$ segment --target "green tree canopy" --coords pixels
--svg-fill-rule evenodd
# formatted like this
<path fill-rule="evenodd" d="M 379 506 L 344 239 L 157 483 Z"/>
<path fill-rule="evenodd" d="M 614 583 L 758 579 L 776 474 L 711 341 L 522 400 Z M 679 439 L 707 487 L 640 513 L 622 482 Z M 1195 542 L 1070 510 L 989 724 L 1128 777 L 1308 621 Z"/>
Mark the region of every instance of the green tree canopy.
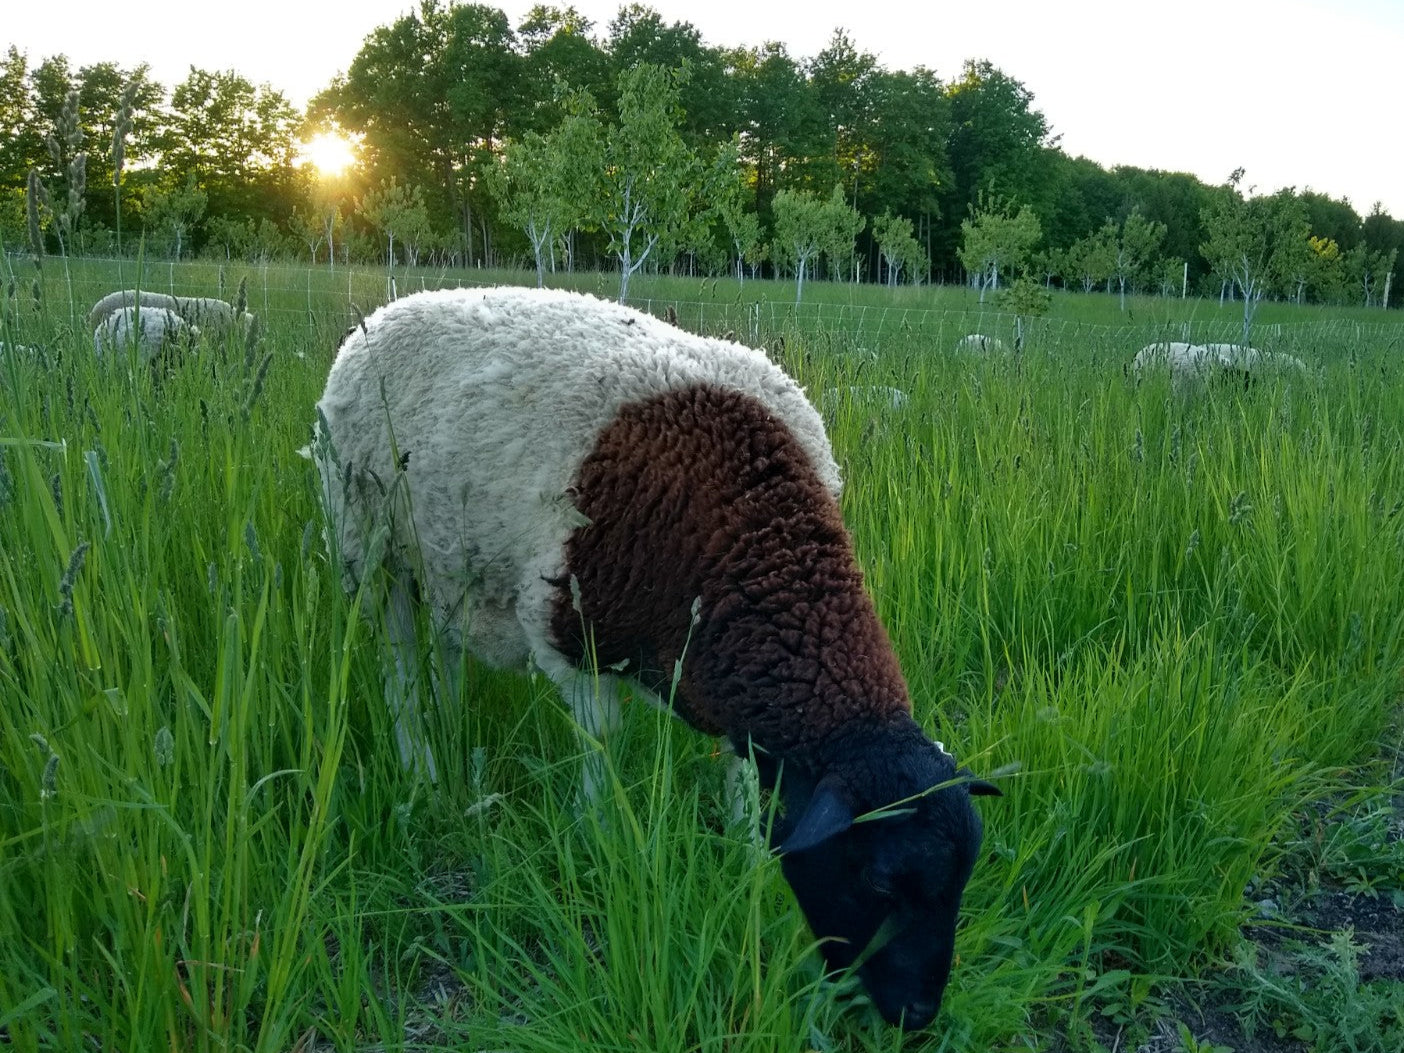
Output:
<path fill-rule="evenodd" d="M 1030 205 L 1022 205 L 1016 212 L 1014 203 L 992 196 L 981 196 L 979 206 L 971 210 L 971 215 L 961 223 L 962 241 L 959 255 L 962 263 L 979 287 L 982 304 L 987 287 L 998 289 L 1001 272 L 1014 273 L 1023 266 L 1042 236 L 1041 225 Z"/>
<path fill-rule="evenodd" d="M 850 248 L 854 237 L 864 221 L 846 202 L 843 187 L 836 184 L 830 196 L 826 200 L 808 191 L 782 191 L 775 196 L 774 258 L 793 264 L 796 281 L 796 303 L 801 303 L 805 274 L 820 252 L 842 253 L 846 246 Z"/>
<path fill-rule="evenodd" d="M 459 230 L 468 256 L 474 258 L 476 211 L 486 190 L 481 184 L 482 170 L 491 162 L 498 143 L 523 116 L 522 108 L 532 100 L 521 92 L 524 60 L 516 49 L 516 37 L 502 11 L 478 4 L 442 6 L 437 0 L 422 0 L 420 9 L 370 33 L 347 72 L 311 102 L 312 115 L 333 118 L 343 129 L 363 135 L 371 176 L 377 180 L 412 173 L 424 181 L 430 215 Z"/>
<path fill-rule="evenodd" d="M 1238 191 L 1237 174 L 1204 211 L 1203 220 L 1209 235 L 1201 250 L 1216 272 L 1236 286 L 1244 304 L 1243 342 L 1248 343 L 1254 315 L 1262 299 L 1271 291 L 1289 287 L 1297 256 L 1303 250 L 1310 232 L 1304 205 L 1290 188 L 1268 196 L 1242 196 Z"/>
<path fill-rule="evenodd" d="M 948 86 L 951 127 L 948 151 L 953 180 L 944 199 L 943 210 L 948 217 L 964 217 L 980 205 L 981 195 L 1038 203 L 1048 194 L 1048 166 L 1046 146 L 1050 145 L 1048 121 L 1034 105 L 1033 95 L 1026 86 L 986 61 L 966 61 L 962 74 Z"/>
<path fill-rule="evenodd" d="M 538 287 L 543 286 L 548 260 L 553 260 L 554 243 L 573 227 L 588 220 L 599 186 L 597 174 L 603 169 L 604 136 L 588 95 L 581 95 L 572 111 L 546 136 L 530 131 L 520 139 L 505 144 L 500 165 L 493 172 L 491 187 L 500 204 L 503 217 L 525 232 L 534 255 Z"/>
<path fill-rule="evenodd" d="M 213 72 L 192 68 L 187 78 L 172 91 L 168 117 L 157 143 L 162 160 L 160 186 L 172 192 L 192 181 L 206 196 L 211 213 L 258 217 L 269 202 L 286 196 L 298 180 L 296 161 L 296 135 L 300 128 L 300 117 L 283 94 L 266 85 L 256 86 L 233 71 Z"/>
<path fill-rule="evenodd" d="M 1112 248 L 1110 276 L 1115 278 L 1118 283 L 1121 310 L 1126 310 L 1126 284 L 1147 272 L 1165 235 L 1165 225 L 1146 218 L 1135 207 L 1120 225 L 1110 224 L 1108 240 Z"/>
<path fill-rule="evenodd" d="M 605 131 L 601 179 L 594 219 L 609 240 L 609 251 L 619 261 L 621 278 L 619 300 L 626 299 L 629 281 L 660 244 L 673 248 L 685 239 L 685 229 L 697 221 L 706 189 L 700 185 L 703 168 L 696 152 L 682 140 L 678 83 L 685 75 L 643 63 L 621 75 L 619 85 L 619 119 Z"/>
<path fill-rule="evenodd" d="M 919 278 L 926 262 L 924 253 L 913 235 L 913 225 L 910 219 L 885 212 L 873 221 L 873 236 L 878 245 L 887 275 L 887 284 L 897 286 L 900 275 L 905 268 L 914 279 Z"/>

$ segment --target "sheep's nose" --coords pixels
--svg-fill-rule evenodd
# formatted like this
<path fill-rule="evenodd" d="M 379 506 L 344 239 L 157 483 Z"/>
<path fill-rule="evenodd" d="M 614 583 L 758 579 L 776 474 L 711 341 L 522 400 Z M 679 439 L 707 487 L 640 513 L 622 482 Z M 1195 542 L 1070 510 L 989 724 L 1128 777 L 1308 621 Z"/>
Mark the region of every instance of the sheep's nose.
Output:
<path fill-rule="evenodd" d="M 904 1011 L 902 1025 L 904 1030 L 912 1031 L 924 1028 L 933 1021 L 937 1013 L 939 1006 L 938 1002 L 921 1001 L 910 1004 Z"/>

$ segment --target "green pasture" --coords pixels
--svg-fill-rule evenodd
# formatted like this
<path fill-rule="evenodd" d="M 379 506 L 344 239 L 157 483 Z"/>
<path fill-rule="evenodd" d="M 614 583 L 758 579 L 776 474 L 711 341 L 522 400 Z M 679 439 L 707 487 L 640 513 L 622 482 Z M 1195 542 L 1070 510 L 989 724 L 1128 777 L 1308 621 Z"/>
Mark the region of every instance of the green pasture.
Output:
<path fill-rule="evenodd" d="M 377 270 L 70 261 L 7 263 L 0 357 L 0 1045 L 19 1050 L 1094 1050 L 1111 1028 L 1144 1035 L 1188 993 L 1262 978 L 1243 957 L 1257 891 L 1282 872 L 1322 862 L 1296 834 L 1304 815 L 1333 817 L 1343 801 L 1388 817 L 1404 671 L 1404 325 L 1395 313 L 1262 307 L 1253 343 L 1302 358 L 1307 374 L 1182 395 L 1162 376 L 1135 385 L 1122 367 L 1153 339 L 1235 340 L 1242 324 L 1236 304 L 1057 295 L 1018 356 L 958 357 L 950 348 L 969 331 L 1013 337 L 1013 319 L 969 290 L 808 285 L 798 308 L 787 284 L 659 278 L 635 283 L 640 307 L 768 348 L 814 394 L 840 388 L 830 432 L 846 481 L 844 513 L 925 727 L 1006 794 L 981 801 L 986 849 L 966 896 L 956 969 L 938 1022 L 910 1037 L 882 1025 L 852 980 L 827 983 L 777 863 L 729 822 L 715 743 L 640 705 L 610 748 L 614 789 L 596 811 L 579 809 L 577 740 L 549 684 L 466 665 L 462 693 L 429 721 L 442 782 L 431 789 L 402 773 L 382 699 L 379 629 L 342 590 L 323 543 L 313 467 L 298 455 L 341 333 L 389 296 L 392 278 Z M 103 293 L 127 286 L 235 299 L 240 285 L 261 323 L 255 339 L 207 343 L 161 379 L 126 361 L 96 361 L 83 313 Z M 394 291 L 530 278 L 480 272 L 396 272 Z M 1398 1050 L 1387 1016 L 1346 1047 L 1318 1025 L 1307 1048 Z M 1361 865 L 1375 895 L 1404 897 L 1404 865 L 1378 854 Z M 897 409 L 864 398 L 863 387 L 898 387 L 908 399 Z M 589 274 L 573 285 L 611 297 L 616 278 Z M 1258 1027 L 1296 1020 L 1282 1008 L 1262 1012 Z"/>

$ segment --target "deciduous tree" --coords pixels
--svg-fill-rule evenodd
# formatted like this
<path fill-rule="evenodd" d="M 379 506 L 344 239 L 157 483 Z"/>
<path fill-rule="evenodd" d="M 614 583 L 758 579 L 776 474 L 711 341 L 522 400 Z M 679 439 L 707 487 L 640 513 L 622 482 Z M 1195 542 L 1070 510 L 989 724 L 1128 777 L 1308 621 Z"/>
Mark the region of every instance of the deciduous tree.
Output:
<path fill-rule="evenodd" d="M 775 224 L 774 235 L 774 258 L 793 264 L 796 281 L 796 303 L 801 302 L 805 274 L 820 252 L 840 253 L 851 250 L 853 238 L 864 223 L 863 218 L 847 204 L 842 186 L 837 184 L 828 199 L 823 199 L 807 191 L 781 191 L 774 199 Z"/>
<path fill-rule="evenodd" d="M 1084 293 L 1088 293 L 1111 276 L 1113 248 L 1105 226 L 1076 241 L 1068 250 L 1066 258 L 1067 276 L 1080 284 Z"/>
<path fill-rule="evenodd" d="M 1241 196 L 1237 188 L 1238 179 L 1233 179 L 1204 211 L 1203 219 L 1210 236 L 1200 249 L 1216 272 L 1233 283 L 1238 290 L 1244 305 L 1242 339 L 1248 343 L 1255 313 L 1262 299 L 1271 290 L 1285 286 L 1291 278 L 1293 258 L 1307 239 L 1309 230 L 1304 207 L 1290 187 L 1270 196 Z"/>
<path fill-rule="evenodd" d="M 434 217 L 459 230 L 469 258 L 475 258 L 483 171 L 493 162 L 498 144 L 516 127 L 537 96 L 523 91 L 524 58 L 516 51 L 516 38 L 503 12 L 490 6 L 422 0 L 419 9 L 371 32 L 345 74 L 312 100 L 310 111 L 313 118 L 332 118 L 344 129 L 364 136 L 363 147 L 374 179 L 415 177 L 426 181 L 426 205 Z"/>
<path fill-rule="evenodd" d="M 1344 269 L 1355 288 L 1363 297 L 1363 307 L 1373 306 L 1377 297 L 1384 292 L 1388 277 L 1392 273 L 1397 256 L 1397 250 L 1392 248 L 1387 251 L 1373 251 L 1361 243 L 1344 255 Z"/>
<path fill-rule="evenodd" d="M 595 215 L 596 223 L 609 239 L 609 251 L 620 262 L 620 302 L 626 299 L 630 278 L 642 267 L 661 242 L 666 246 L 678 245 L 683 229 L 695 222 L 702 203 L 696 193 L 703 169 L 696 154 L 683 140 L 679 131 L 681 119 L 677 89 L 680 74 L 644 63 L 620 75 L 619 119 L 605 131 L 602 175 Z"/>
<path fill-rule="evenodd" d="M 1000 272 L 1013 273 L 1023 265 L 1042 235 L 1040 222 L 1030 206 L 1024 205 L 1015 211 L 1013 202 L 982 195 L 979 206 L 961 224 L 962 244 L 958 254 L 962 264 L 980 288 L 980 303 L 984 302 L 985 290 L 990 287 L 999 289 Z"/>
<path fill-rule="evenodd" d="M 505 144 L 500 165 L 494 169 L 490 185 L 499 202 L 502 217 L 525 232 L 534 254 L 538 287 L 542 287 L 549 260 L 553 260 L 555 242 L 586 218 L 603 171 L 603 133 L 588 95 L 582 95 L 558 126 L 545 136 L 530 131 L 517 140 Z"/>
<path fill-rule="evenodd" d="M 774 221 L 774 258 L 793 265 L 796 282 L 796 303 L 801 302 L 805 272 L 822 250 L 825 233 L 825 202 L 810 192 L 801 190 L 781 190 L 773 199 Z"/>
<path fill-rule="evenodd" d="M 188 245 L 192 231 L 206 213 L 208 202 L 207 193 L 197 185 L 195 177 L 191 172 L 183 185 L 164 189 L 158 186 L 145 187 L 142 197 L 144 225 L 149 239 L 165 240 L 175 258 L 179 259 Z"/>
<path fill-rule="evenodd" d="M 1140 213 L 1139 208 L 1133 208 L 1119 227 L 1110 224 L 1109 238 L 1112 248 L 1110 276 L 1116 279 L 1118 284 L 1120 309 L 1124 312 L 1127 283 L 1142 273 L 1149 265 L 1165 234 L 1164 224 L 1148 220 Z"/>
<path fill-rule="evenodd" d="M 404 186 L 393 177 L 376 188 L 367 192 L 360 203 L 360 213 L 386 238 L 387 252 L 387 265 L 393 267 L 395 260 L 394 248 L 396 239 L 400 240 L 406 252 L 406 262 L 411 266 L 417 262 L 418 246 L 429 233 L 431 228 L 422 190 L 417 186 Z"/>
<path fill-rule="evenodd" d="M 190 182 L 205 194 L 210 213 L 256 217 L 267 214 L 271 201 L 293 199 L 300 184 L 296 161 L 300 117 L 282 93 L 265 84 L 257 86 L 234 71 L 212 72 L 192 67 L 186 79 L 172 90 L 168 119 L 156 142 L 160 152 L 163 184 L 172 191 Z"/>
<path fill-rule="evenodd" d="M 1047 196 L 1050 136 L 1047 118 L 1035 107 L 1033 94 L 1025 85 L 984 60 L 966 62 L 962 74 L 948 85 L 951 129 L 948 149 L 952 178 L 942 199 L 948 244 L 959 244 L 957 221 L 981 207 L 982 196 L 1033 203 Z"/>
<path fill-rule="evenodd" d="M 913 234 L 913 224 L 909 218 L 884 213 L 873 221 L 873 236 L 878 245 L 885 268 L 887 284 L 895 287 L 903 270 L 908 270 L 915 280 L 919 278 L 925 264 L 925 255 Z"/>

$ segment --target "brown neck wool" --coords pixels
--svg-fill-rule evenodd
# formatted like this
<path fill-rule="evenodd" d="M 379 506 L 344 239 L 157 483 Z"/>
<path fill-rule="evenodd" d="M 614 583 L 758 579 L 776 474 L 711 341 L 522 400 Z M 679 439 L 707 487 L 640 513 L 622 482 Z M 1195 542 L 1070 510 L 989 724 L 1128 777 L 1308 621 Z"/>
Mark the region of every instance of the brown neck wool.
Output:
<path fill-rule="evenodd" d="M 697 729 L 753 741 L 780 754 L 818 745 L 836 733 L 910 713 L 907 692 L 888 638 L 865 591 L 837 503 L 821 482 L 795 437 L 754 398 L 720 387 L 699 384 L 628 405 L 602 431 L 580 470 L 571 496 L 588 522 L 572 534 L 551 622 L 555 644 L 574 664 L 619 669 L 652 688 Z M 674 670 L 681 657 L 681 676 L 673 689 Z"/>

